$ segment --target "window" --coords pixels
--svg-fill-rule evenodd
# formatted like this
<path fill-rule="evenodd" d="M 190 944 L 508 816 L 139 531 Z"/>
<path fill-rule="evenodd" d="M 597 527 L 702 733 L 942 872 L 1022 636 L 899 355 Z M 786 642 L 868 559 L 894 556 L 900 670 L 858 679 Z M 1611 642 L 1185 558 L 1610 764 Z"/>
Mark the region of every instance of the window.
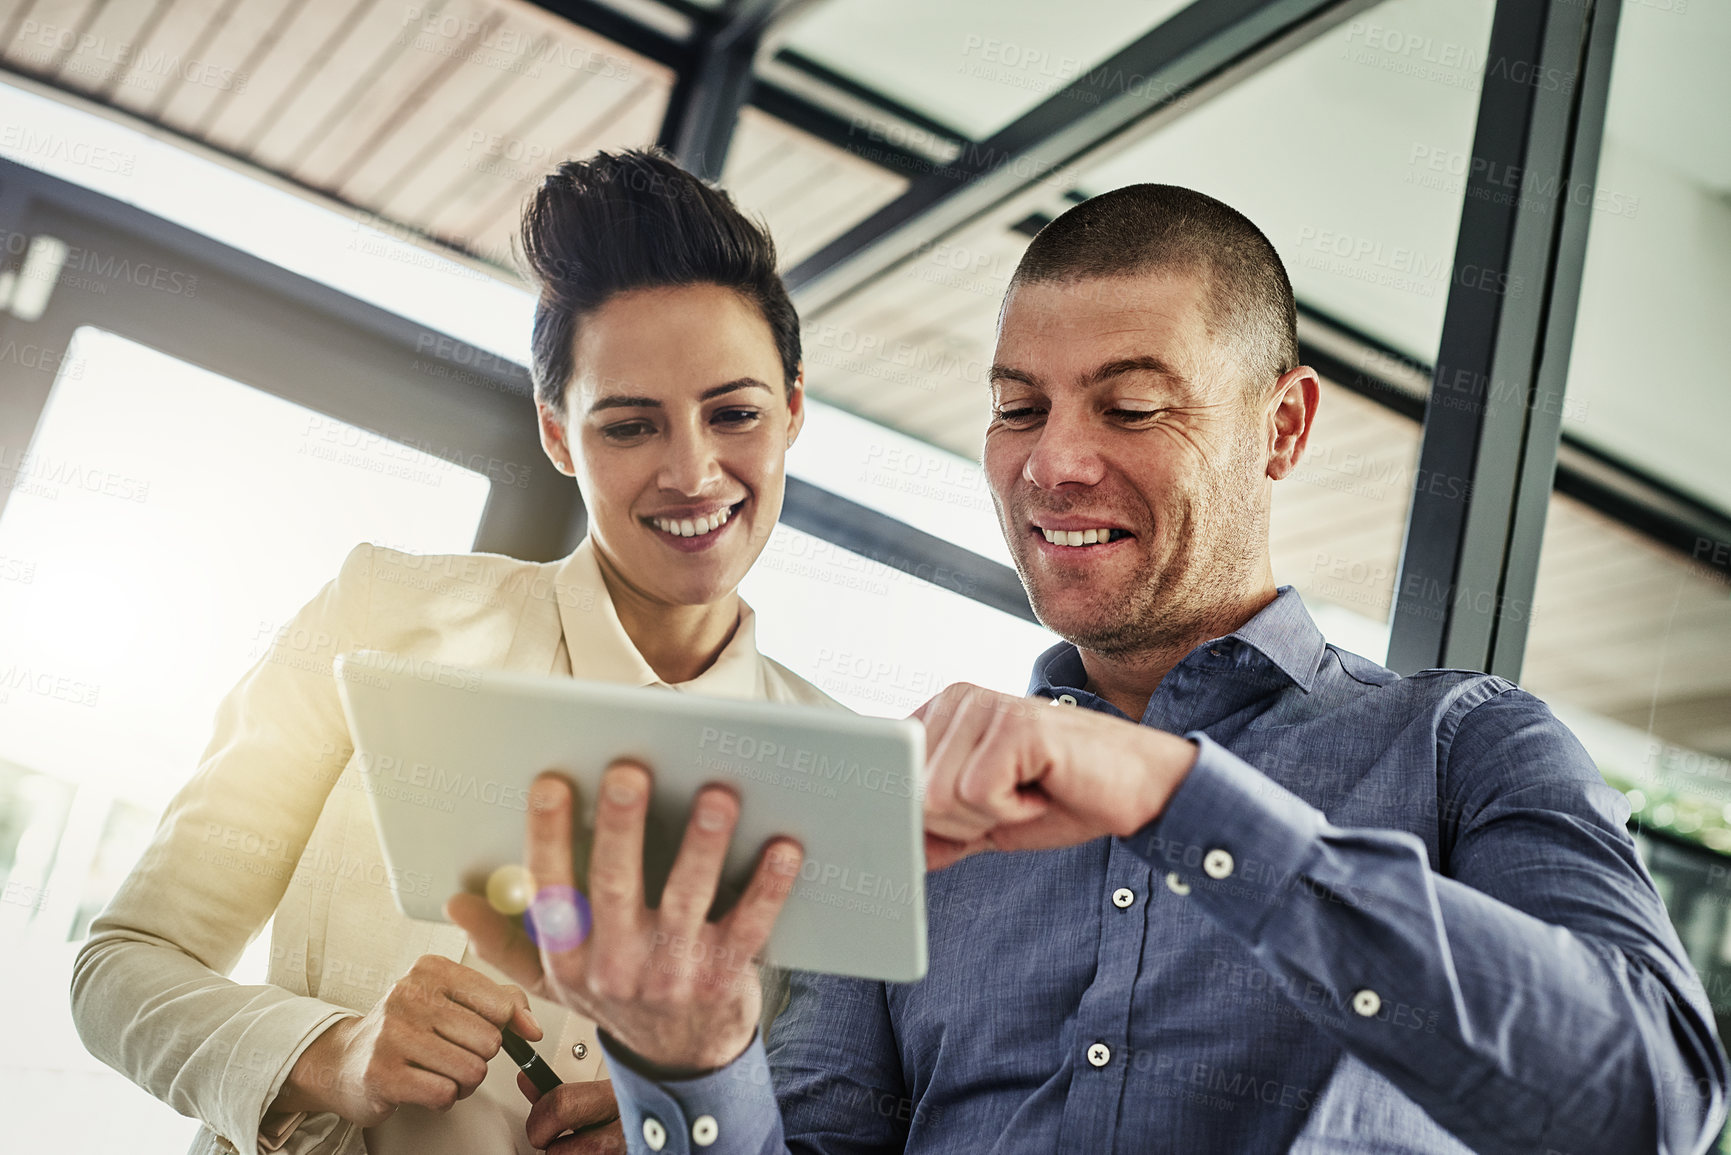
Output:
<path fill-rule="evenodd" d="M 487 478 L 104 331 L 79 328 L 29 450 L 0 449 L 0 482 L 10 490 L 0 523 L 0 812 L 0 862 L 7 886 L 0 912 L 10 970 L 0 1000 L 9 1029 L 0 1044 L 0 1074 L 14 1096 L 6 1131 L 23 1148 L 46 1148 L 64 1140 L 67 1118 L 100 1118 L 118 1147 L 139 1151 L 184 1149 L 196 1128 L 84 1052 L 72 1024 L 66 992 L 79 940 L 147 844 L 163 806 L 197 767 L 219 699 L 262 652 L 279 625 L 333 577 L 352 545 L 364 539 L 428 553 L 469 550 L 491 487 Z M 236 973 L 262 982 L 268 928 Z"/>

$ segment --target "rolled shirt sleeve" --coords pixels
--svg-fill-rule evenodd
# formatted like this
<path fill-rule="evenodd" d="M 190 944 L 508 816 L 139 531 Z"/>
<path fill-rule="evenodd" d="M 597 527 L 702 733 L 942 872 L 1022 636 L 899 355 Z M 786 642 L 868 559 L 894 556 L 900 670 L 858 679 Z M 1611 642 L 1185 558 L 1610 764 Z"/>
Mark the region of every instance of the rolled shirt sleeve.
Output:
<path fill-rule="evenodd" d="M 1573 736 L 1531 695 L 1511 690 L 1473 708 L 1459 723 L 1443 775 L 1446 873 L 1433 872 L 1426 845 L 1410 832 L 1335 827 L 1317 810 L 1197 730 L 1198 761 L 1161 816 L 1123 842 L 1162 873 L 1170 886 L 1244 944 L 1306 1015 L 1477 1151 L 1517 1153 L 1551 1148 L 1573 1152 L 1694 1151 L 1723 1123 L 1726 1063 L 1711 1028 L 1708 1004 L 1624 827 L 1616 796 Z"/>

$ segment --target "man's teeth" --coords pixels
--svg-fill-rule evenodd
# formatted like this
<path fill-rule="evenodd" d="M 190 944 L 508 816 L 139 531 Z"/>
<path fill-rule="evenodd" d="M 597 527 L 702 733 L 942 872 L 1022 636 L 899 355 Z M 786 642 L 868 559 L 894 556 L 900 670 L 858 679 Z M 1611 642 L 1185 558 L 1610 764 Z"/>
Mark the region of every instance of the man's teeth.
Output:
<path fill-rule="evenodd" d="M 656 518 L 652 519 L 654 525 L 659 529 L 675 536 L 690 537 L 703 535 L 718 529 L 730 519 L 732 512 L 731 506 L 705 518 L 691 519 L 678 519 Z"/>
<path fill-rule="evenodd" d="M 1055 545 L 1076 547 L 1111 542 L 1116 531 L 1111 528 L 1090 529 L 1079 531 L 1070 531 L 1054 530 L 1041 527 L 1041 531 L 1047 541 Z"/>

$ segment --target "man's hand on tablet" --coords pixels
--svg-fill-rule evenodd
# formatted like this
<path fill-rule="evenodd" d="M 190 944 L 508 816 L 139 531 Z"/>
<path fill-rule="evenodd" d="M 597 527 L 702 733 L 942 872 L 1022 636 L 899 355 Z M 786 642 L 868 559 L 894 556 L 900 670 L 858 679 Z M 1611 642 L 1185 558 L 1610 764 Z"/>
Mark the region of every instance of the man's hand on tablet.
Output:
<path fill-rule="evenodd" d="M 1131 834 L 1157 817 L 1195 762 L 1196 746 L 1183 738 L 1090 710 L 1064 707 L 1046 699 L 1017 697 L 962 682 L 948 687 L 914 712 L 926 727 L 925 831 L 928 869 L 936 870 L 979 851 L 1058 848 L 1105 836 Z"/>
<path fill-rule="evenodd" d="M 720 786 L 700 790 L 678 854 L 657 909 L 645 905 L 642 866 L 650 777 L 646 767 L 624 762 L 611 765 L 602 778 L 588 878 L 593 927 L 584 939 L 580 917 L 546 917 L 547 906 L 575 893 L 572 866 L 573 789 L 562 777 L 548 773 L 535 779 L 528 815 L 527 865 L 538 889 L 535 923 L 541 943 L 532 942 L 515 919 L 499 914 L 479 895 L 456 895 L 446 904 L 446 914 L 468 932 L 478 954 L 534 993 L 555 1000 L 591 1018 L 636 1055 L 674 1075 L 725 1067 L 746 1049 L 755 1033 L 762 1001 L 756 962 L 799 871 L 803 851 L 792 839 L 776 839 L 766 846 L 750 883 L 736 905 L 717 922 L 707 921 L 740 807 L 733 794 Z"/>

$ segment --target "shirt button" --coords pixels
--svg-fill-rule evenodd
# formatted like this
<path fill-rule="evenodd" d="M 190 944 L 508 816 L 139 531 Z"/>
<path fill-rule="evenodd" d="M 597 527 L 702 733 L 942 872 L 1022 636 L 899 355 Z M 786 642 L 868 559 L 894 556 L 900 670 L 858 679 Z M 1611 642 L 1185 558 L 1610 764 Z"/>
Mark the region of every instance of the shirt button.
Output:
<path fill-rule="evenodd" d="M 667 1138 L 666 1130 L 661 1122 L 652 1116 L 646 1116 L 642 1125 L 642 1132 L 646 1145 L 653 1151 L 660 1151 L 665 1145 Z"/>
<path fill-rule="evenodd" d="M 1076 698 L 1072 695 L 1066 693 L 1058 696 L 1057 701 L 1065 705 L 1074 706 L 1078 704 Z"/>
<path fill-rule="evenodd" d="M 1173 893 L 1180 896 L 1187 896 L 1191 891 L 1190 885 L 1182 881 L 1175 872 L 1169 872 L 1166 876 L 1166 884 Z"/>
<path fill-rule="evenodd" d="M 572 1054 L 574 1058 L 580 1060 L 586 1057 L 587 1051 L 587 1045 L 583 1042 L 577 1042 L 572 1047 Z"/>
<path fill-rule="evenodd" d="M 1096 1042 L 1087 1049 L 1087 1058 L 1091 1065 L 1097 1068 L 1105 1067 L 1110 1061 L 1111 1057 L 1110 1048 L 1103 1043 Z"/>
<path fill-rule="evenodd" d="M 700 1116 L 692 1123 L 692 1138 L 695 1145 L 706 1148 L 716 1142 L 719 1132 L 717 1120 L 711 1115 L 706 1114 Z"/>
<path fill-rule="evenodd" d="M 1115 906 L 1121 909 L 1129 908 L 1135 902 L 1135 895 L 1133 891 L 1127 888 L 1117 888 L 1112 895 L 1112 901 Z"/>
<path fill-rule="evenodd" d="M 1359 990 L 1353 997 L 1352 1005 L 1355 1012 L 1363 1017 L 1374 1017 L 1379 1011 L 1381 1007 L 1380 996 L 1373 990 L 1367 988 Z"/>
<path fill-rule="evenodd" d="M 1202 863 L 1204 872 L 1211 878 L 1218 880 L 1222 880 L 1230 876 L 1234 868 L 1234 861 L 1232 855 L 1226 850 L 1217 848 L 1207 852 Z"/>

